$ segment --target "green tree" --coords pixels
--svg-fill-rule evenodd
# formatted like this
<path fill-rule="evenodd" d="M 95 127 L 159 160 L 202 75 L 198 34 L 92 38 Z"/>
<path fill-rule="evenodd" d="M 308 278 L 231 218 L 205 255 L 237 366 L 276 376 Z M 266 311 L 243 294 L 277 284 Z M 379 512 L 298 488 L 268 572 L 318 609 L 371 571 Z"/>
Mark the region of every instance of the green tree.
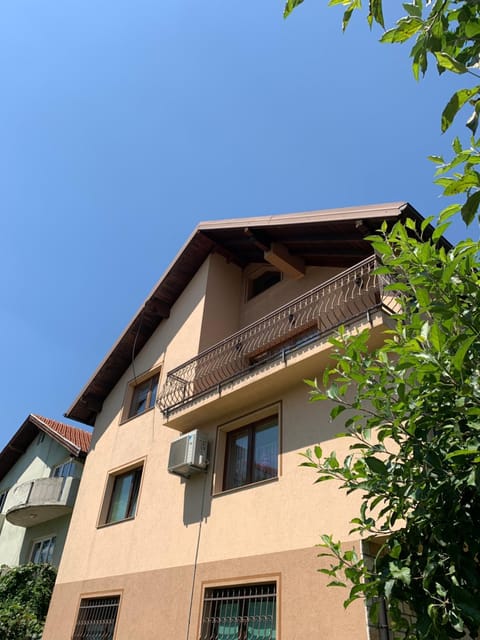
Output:
<path fill-rule="evenodd" d="M 41 638 L 47 612 L 56 577 L 56 570 L 49 564 L 30 564 L 12 568 L 3 568 L 0 574 L 0 639 L 5 640 L 37 640 Z"/>
<path fill-rule="evenodd" d="M 480 441 L 480 243 L 465 241 L 449 251 L 437 244 L 444 227 L 435 230 L 430 240 L 422 240 L 412 220 L 370 239 L 374 248 L 382 257 L 383 265 L 376 271 L 385 284 L 385 294 L 395 300 L 395 311 L 384 344 L 371 352 L 368 345 L 369 331 L 352 336 L 342 331 L 334 341 L 333 365 L 324 372 L 322 383 L 310 381 L 312 401 L 334 401 L 330 418 L 343 421 L 346 429 L 339 437 L 350 438 L 349 453 L 344 459 L 323 452 L 319 446 L 306 452 L 303 465 L 315 469 L 319 482 L 335 479 L 347 493 L 359 492 L 362 506 L 351 522 L 353 529 L 366 539 L 381 541 L 372 562 L 368 562 L 355 550 L 346 550 L 329 535 L 323 536 L 323 554 L 331 558 L 330 568 L 321 570 L 332 578 L 333 586 L 350 586 L 347 604 L 358 598 L 385 599 L 396 637 L 420 640 L 462 638 L 467 631 L 476 639 L 480 626 Z"/>
<path fill-rule="evenodd" d="M 405 13 L 392 28 L 386 29 L 383 8 L 383 0 L 369 0 L 367 18 L 369 25 L 377 24 L 385 31 L 380 41 L 386 43 L 400 43 L 414 41 L 410 53 L 414 75 L 417 79 L 426 72 L 429 62 L 434 62 L 440 75 L 446 71 L 466 76 L 467 86 L 454 93 L 443 110 L 441 117 L 441 129 L 443 133 L 449 128 L 458 112 L 465 107 L 471 109 L 466 124 L 471 133 L 463 143 L 457 136 L 453 141 L 453 157 L 446 162 L 443 157 L 433 155 L 429 157 L 437 166 L 436 181 L 443 189 L 443 196 L 458 196 L 463 194 L 464 200 L 463 205 L 451 205 L 450 211 L 460 211 L 467 225 L 475 218 L 480 206 L 480 174 L 477 169 L 480 162 L 480 139 L 475 139 L 480 111 L 480 3 L 475 0 L 416 0 L 402 4 Z M 343 17 L 343 30 L 347 27 L 353 13 L 362 9 L 362 0 L 330 0 L 329 5 L 343 5 L 345 9 Z M 302 4 L 304 0 L 287 0 L 284 12 L 286 18 L 296 6 Z"/>

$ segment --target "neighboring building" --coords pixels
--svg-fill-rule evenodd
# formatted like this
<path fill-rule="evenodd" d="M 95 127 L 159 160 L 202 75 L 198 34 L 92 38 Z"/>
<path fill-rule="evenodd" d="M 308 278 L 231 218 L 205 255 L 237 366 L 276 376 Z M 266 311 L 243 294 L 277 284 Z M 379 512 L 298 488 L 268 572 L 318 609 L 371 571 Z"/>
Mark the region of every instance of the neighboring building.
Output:
<path fill-rule="evenodd" d="M 14 566 L 31 562 L 48 562 L 56 566 L 59 564 L 85 459 L 90 443 L 90 433 L 83 429 L 71 426 L 34 414 L 30 414 L 0 454 L 0 565 Z"/>
<path fill-rule="evenodd" d="M 327 638 L 331 640 L 382 638 L 383 630 L 368 631 L 365 609 L 359 601 L 344 611 L 345 590 L 326 588 L 327 578 L 316 571 L 327 562 L 317 557 L 320 533 L 330 533 L 348 545 L 359 543 L 349 532 L 349 521 L 359 500 L 339 492 L 334 482 L 315 485 L 313 472 L 299 468 L 299 453 L 318 442 L 342 455 L 348 442 L 334 438 L 341 425 L 329 423 L 329 403 L 308 404 L 308 390 L 302 380 L 320 375 L 332 352 L 329 337 L 341 323 L 352 333 L 370 326 L 372 346 L 380 343 L 391 312 L 379 278 L 371 273 L 377 262 L 366 238 L 385 220 L 389 224 L 406 217 L 423 219 L 408 203 L 397 204 L 201 223 L 69 410 L 68 417 L 96 427 L 45 629 L 43 639 L 126 640 L 237 640 Z M 171 442 L 197 428 L 209 444 L 207 473 L 194 473 L 186 480 L 167 472 L 168 466 L 185 472 L 184 457 L 192 441 Z M 195 461 L 201 467 L 205 459 L 203 450 Z"/>

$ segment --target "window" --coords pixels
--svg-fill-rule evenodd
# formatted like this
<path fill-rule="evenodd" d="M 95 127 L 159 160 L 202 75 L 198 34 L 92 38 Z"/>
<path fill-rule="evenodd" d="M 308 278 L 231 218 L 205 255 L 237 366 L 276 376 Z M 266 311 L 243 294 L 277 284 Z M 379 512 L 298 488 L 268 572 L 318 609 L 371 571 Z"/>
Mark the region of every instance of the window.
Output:
<path fill-rule="evenodd" d="M 107 486 L 108 508 L 103 524 L 113 523 L 133 518 L 135 517 L 142 474 L 143 466 L 128 470 L 123 473 L 112 475 Z"/>
<path fill-rule="evenodd" d="M 74 460 L 69 460 L 54 467 L 51 474 L 51 477 L 62 477 L 62 478 L 66 477 L 75 476 L 76 465 Z"/>
<path fill-rule="evenodd" d="M 223 489 L 226 490 L 239 487 L 278 476 L 278 417 L 275 415 L 249 424 L 238 429 L 227 433 L 224 478 Z"/>
<path fill-rule="evenodd" d="M 0 492 L 0 513 L 1 513 L 5 504 L 8 493 L 8 489 L 4 491 Z"/>
<path fill-rule="evenodd" d="M 109 597 L 82 598 L 79 609 L 78 615 L 72 640 L 112 640 L 114 636 L 114 632 L 119 604 L 120 596 L 107 596 Z"/>
<path fill-rule="evenodd" d="M 141 414 L 151 409 L 155 406 L 159 377 L 158 371 L 156 374 L 132 386 L 132 391 L 127 418 L 131 418 Z"/>
<path fill-rule="evenodd" d="M 30 559 L 31 562 L 39 564 L 44 563 L 51 563 L 55 544 L 56 536 L 51 536 L 51 537 L 39 540 L 34 542 Z"/>
<path fill-rule="evenodd" d="M 271 267 L 262 267 L 261 269 L 256 271 L 255 273 L 248 277 L 247 284 L 247 300 L 251 299 L 270 288 L 282 280 L 282 273 Z"/>
<path fill-rule="evenodd" d="M 200 640 L 276 640 L 276 583 L 267 583 L 230 587 L 210 588 L 205 590 L 201 633 Z"/>

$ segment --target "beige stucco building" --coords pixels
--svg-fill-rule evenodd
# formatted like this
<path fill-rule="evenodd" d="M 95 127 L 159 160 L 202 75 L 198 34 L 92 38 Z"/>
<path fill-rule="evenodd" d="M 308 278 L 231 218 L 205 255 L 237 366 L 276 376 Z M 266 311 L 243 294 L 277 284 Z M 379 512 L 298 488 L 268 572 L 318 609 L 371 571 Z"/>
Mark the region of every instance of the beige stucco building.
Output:
<path fill-rule="evenodd" d="M 360 544 L 349 535 L 349 521 L 357 504 L 331 482 L 315 485 L 313 472 L 299 467 L 301 451 L 319 442 L 341 455 L 347 443 L 334 437 L 342 425 L 329 422 L 329 405 L 308 402 L 308 390 L 302 379 L 320 375 L 330 354 L 329 337 L 341 323 L 351 332 L 370 327 L 372 345 L 380 342 L 390 313 L 380 278 L 371 273 L 376 261 L 366 237 L 385 220 L 390 223 L 407 216 L 420 217 L 406 202 L 361 208 L 201 223 L 68 411 L 68 416 L 95 428 L 44 633 L 44 640 L 86 639 L 147 640 L 305 639 L 366 640 L 370 636 L 364 607 L 358 602 L 344 611 L 345 591 L 326 588 L 327 578 L 316 571 L 324 563 L 315 547 L 322 533 L 332 534 L 347 545 Z M 170 458 L 172 442 L 196 429 L 197 445 L 204 435 L 209 445 L 206 456 L 177 443 Z M 188 479 L 167 472 L 169 467 L 190 456 L 196 466 Z"/>

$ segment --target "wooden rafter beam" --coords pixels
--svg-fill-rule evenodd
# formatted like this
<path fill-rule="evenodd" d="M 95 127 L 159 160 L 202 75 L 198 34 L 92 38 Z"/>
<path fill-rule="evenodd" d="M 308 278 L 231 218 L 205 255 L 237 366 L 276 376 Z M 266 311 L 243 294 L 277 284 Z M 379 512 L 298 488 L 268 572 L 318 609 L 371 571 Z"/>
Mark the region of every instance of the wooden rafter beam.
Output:
<path fill-rule="evenodd" d="M 288 277 L 294 279 L 299 279 L 305 275 L 305 263 L 303 259 L 299 257 L 291 255 L 286 246 L 280 243 L 273 242 L 271 245 L 269 250 L 264 252 L 264 256 L 265 260 L 277 268 Z"/>

